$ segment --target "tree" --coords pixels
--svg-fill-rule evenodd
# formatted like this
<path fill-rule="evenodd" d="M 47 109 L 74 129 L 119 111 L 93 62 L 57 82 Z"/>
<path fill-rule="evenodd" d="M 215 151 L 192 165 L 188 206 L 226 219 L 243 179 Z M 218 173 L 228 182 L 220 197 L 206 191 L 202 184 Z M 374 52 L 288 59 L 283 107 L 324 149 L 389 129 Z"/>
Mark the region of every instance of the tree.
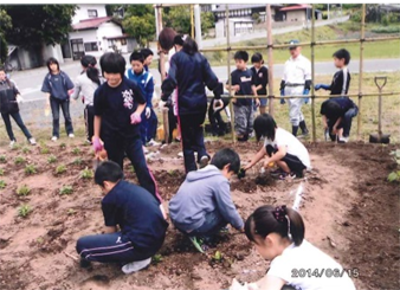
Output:
<path fill-rule="evenodd" d="M 145 46 L 145 45 L 149 46 L 149 41 L 153 40 L 156 31 L 155 26 L 155 17 L 152 15 L 141 16 L 143 17 L 135 16 L 131 16 L 123 20 L 123 25 L 124 29 L 128 35 L 133 36 L 141 47 Z"/>
<path fill-rule="evenodd" d="M 5 5 L 3 7 L 12 20 L 12 27 L 7 29 L 6 30 L 6 38 L 9 42 L 22 47 L 40 47 L 44 44 L 49 45 L 54 45 L 67 39 L 68 33 L 71 29 L 71 18 L 75 13 L 76 5 Z"/>
<path fill-rule="evenodd" d="M 11 19 L 9 15 L 7 14 L 5 10 L 1 9 L 0 10 L 0 20 L 1 18 L 0 25 L 0 63 L 4 63 L 8 55 L 8 50 L 7 43 L 5 39 L 5 30 L 10 29 L 12 26 Z"/>

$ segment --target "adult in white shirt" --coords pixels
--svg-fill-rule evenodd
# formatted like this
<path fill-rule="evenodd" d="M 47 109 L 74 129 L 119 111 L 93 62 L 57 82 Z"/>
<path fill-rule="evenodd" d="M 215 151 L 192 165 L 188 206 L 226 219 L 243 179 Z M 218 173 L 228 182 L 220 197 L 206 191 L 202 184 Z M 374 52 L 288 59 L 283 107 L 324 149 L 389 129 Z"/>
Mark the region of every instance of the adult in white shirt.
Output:
<path fill-rule="evenodd" d="M 275 207 L 267 205 L 258 208 L 250 215 L 245 224 L 245 232 L 247 237 L 254 245 L 258 252 L 263 258 L 271 261 L 270 268 L 266 275 L 262 279 L 255 283 L 250 284 L 245 287 L 236 287 L 236 289 L 269 290 L 281 290 L 284 285 L 293 287 L 289 289 L 304 290 L 355 290 L 354 284 L 349 276 L 357 277 L 359 274 L 357 269 L 346 270 L 332 258 L 304 239 L 305 229 L 303 220 L 299 213 L 293 209 L 283 206 Z"/>
<path fill-rule="evenodd" d="M 297 46 L 299 40 L 293 40 L 290 42 L 291 46 L 289 48 L 291 56 L 285 63 L 284 67 L 284 71 L 280 87 L 281 96 L 297 96 L 308 95 L 311 87 L 311 62 L 301 54 L 301 47 Z M 300 127 L 304 136 L 308 135 L 309 132 L 307 128 L 301 108 L 304 102 L 304 98 L 288 98 L 290 123 L 292 124 L 292 135 L 297 136 L 298 127 Z M 284 99 L 281 99 L 281 104 L 285 103 Z"/>
<path fill-rule="evenodd" d="M 264 145 L 260 150 L 253 158 L 250 164 L 244 167 L 244 170 L 248 170 L 260 161 L 265 155 L 266 157 L 263 167 L 267 167 L 271 162 L 275 162 L 279 166 L 279 171 L 275 172 L 280 179 L 300 177 L 303 177 L 303 170 L 311 168 L 309 153 L 303 144 L 294 136 L 287 131 L 281 128 L 278 128 L 276 123 L 272 116 L 268 114 L 262 114 L 257 117 L 254 122 L 254 129 L 258 141 L 262 137 L 264 137 Z"/>

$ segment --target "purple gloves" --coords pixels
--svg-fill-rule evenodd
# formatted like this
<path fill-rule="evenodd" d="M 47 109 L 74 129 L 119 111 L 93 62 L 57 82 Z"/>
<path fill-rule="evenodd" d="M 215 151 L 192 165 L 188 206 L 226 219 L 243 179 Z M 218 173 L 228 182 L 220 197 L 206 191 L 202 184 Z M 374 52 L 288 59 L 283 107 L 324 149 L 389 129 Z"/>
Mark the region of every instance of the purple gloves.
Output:
<path fill-rule="evenodd" d="M 93 148 L 96 153 L 103 150 L 103 145 L 99 138 L 97 137 L 93 137 L 92 144 Z"/>
<path fill-rule="evenodd" d="M 139 114 L 135 113 L 131 114 L 130 118 L 131 120 L 131 124 L 136 125 L 134 124 L 139 124 L 141 121 L 141 116 Z"/>

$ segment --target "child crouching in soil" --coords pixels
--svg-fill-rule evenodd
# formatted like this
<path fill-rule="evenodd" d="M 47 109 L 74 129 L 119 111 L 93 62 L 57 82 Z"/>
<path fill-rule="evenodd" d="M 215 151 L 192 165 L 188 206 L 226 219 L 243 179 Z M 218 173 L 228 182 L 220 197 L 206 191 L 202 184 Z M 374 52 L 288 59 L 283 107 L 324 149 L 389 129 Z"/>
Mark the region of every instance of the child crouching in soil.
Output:
<path fill-rule="evenodd" d="M 127 274 L 138 271 L 148 266 L 151 262 L 151 258 L 162 246 L 168 224 L 165 220 L 162 212 L 157 201 L 148 191 L 141 187 L 127 182 L 123 180 L 123 171 L 117 163 L 110 161 L 105 161 L 98 166 L 95 175 L 95 183 L 101 187 L 105 195 L 102 201 L 102 207 L 105 223 L 104 234 L 87 236 L 81 237 L 77 242 L 76 249 L 81 257 L 81 267 L 90 267 L 90 262 L 94 261 L 104 263 L 119 263 L 123 265 L 122 271 Z"/>
<path fill-rule="evenodd" d="M 260 150 L 253 158 L 250 164 L 244 167 L 244 170 L 248 170 L 260 161 L 265 156 L 267 156 L 263 166 L 267 168 L 270 163 L 276 163 L 279 168 L 274 174 L 281 179 L 303 177 L 303 171 L 306 169 L 311 167 L 309 153 L 303 144 L 293 135 L 287 131 L 278 127 L 273 117 L 268 114 L 260 114 L 254 122 L 254 129 L 258 141 L 262 137 L 264 137 L 264 145 Z"/>
<path fill-rule="evenodd" d="M 243 231 L 244 222 L 237 211 L 231 197 L 229 181 L 233 174 L 237 174 L 240 167 L 240 159 L 238 154 L 233 150 L 226 148 L 217 152 L 211 160 L 211 164 L 202 169 L 195 171 L 189 172 L 184 182 L 179 189 L 177 193 L 171 200 L 169 204 L 169 211 L 171 219 L 177 229 L 188 235 L 197 250 L 203 253 L 212 242 L 215 236 L 229 223 L 239 231 Z"/>

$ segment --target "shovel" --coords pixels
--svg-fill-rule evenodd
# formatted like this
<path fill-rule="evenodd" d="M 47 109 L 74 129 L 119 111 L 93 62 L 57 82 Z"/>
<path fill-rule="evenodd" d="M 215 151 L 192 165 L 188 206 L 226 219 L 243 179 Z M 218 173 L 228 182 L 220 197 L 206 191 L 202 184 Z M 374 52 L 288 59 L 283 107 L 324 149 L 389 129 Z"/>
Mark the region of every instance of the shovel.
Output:
<path fill-rule="evenodd" d="M 375 77 L 374 81 L 379 90 L 378 109 L 378 133 L 376 134 L 370 134 L 369 138 L 369 142 L 372 143 L 378 143 L 389 144 L 390 142 L 390 134 L 384 134 L 382 133 L 381 124 L 382 101 L 382 92 L 383 88 L 386 84 L 387 80 L 387 77 Z M 381 85 L 377 82 L 380 80 L 384 82 Z"/>

